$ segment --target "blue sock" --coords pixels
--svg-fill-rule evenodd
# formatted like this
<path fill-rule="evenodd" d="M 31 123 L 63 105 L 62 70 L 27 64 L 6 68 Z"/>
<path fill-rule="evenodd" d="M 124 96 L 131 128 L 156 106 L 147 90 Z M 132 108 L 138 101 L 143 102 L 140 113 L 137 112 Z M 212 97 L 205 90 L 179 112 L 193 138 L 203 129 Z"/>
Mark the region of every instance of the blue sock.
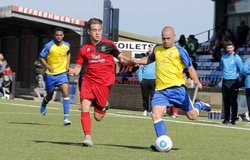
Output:
<path fill-rule="evenodd" d="M 166 135 L 167 128 L 166 125 L 162 119 L 161 119 L 159 120 L 158 120 L 154 122 L 154 126 L 157 137 L 159 137 L 163 135 Z"/>
<path fill-rule="evenodd" d="M 46 107 L 46 106 L 48 103 L 47 99 L 46 101 L 46 96 L 43 100 L 41 105 L 44 107 Z"/>
<path fill-rule="evenodd" d="M 200 106 L 199 102 L 198 102 L 194 104 L 194 108 L 197 109 L 199 114 L 201 113 L 201 104 Z"/>
<path fill-rule="evenodd" d="M 67 119 L 68 117 L 69 110 L 70 106 L 70 100 L 68 96 L 67 98 L 63 98 L 63 102 L 64 112 L 64 119 Z"/>

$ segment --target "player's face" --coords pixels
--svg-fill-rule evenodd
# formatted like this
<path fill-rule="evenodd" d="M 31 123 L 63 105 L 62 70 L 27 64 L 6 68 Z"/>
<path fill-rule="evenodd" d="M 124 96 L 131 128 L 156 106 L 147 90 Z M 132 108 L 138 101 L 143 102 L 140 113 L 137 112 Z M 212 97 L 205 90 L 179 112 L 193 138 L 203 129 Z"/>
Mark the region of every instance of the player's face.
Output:
<path fill-rule="evenodd" d="M 89 36 L 90 34 L 90 38 L 92 41 L 99 42 L 101 40 L 102 36 L 102 25 L 98 24 L 92 24 L 89 30 L 88 29 Z"/>
<path fill-rule="evenodd" d="M 227 49 L 227 53 L 231 54 L 232 53 L 234 52 L 234 46 L 233 45 L 229 45 L 225 48 Z"/>
<path fill-rule="evenodd" d="M 61 31 L 56 31 L 55 34 L 55 40 L 58 42 L 62 42 L 64 35 L 65 34 Z"/>
<path fill-rule="evenodd" d="M 5 76 L 3 77 L 5 81 L 9 81 L 9 77 L 7 75 L 3 75 Z"/>
<path fill-rule="evenodd" d="M 162 41 L 164 48 L 169 48 L 173 46 L 174 45 L 174 41 L 175 35 L 172 31 L 173 30 L 167 29 L 165 30 L 163 30 L 162 33 Z"/>

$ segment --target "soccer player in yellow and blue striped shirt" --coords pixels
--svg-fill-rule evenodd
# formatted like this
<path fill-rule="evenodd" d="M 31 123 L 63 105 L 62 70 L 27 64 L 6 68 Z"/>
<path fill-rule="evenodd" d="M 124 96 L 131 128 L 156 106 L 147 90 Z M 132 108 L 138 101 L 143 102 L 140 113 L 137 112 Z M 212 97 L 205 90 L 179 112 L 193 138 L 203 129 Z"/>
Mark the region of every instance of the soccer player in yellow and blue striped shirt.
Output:
<path fill-rule="evenodd" d="M 167 129 L 166 125 L 163 120 L 162 117 L 167 106 L 174 106 L 182 109 L 190 120 L 195 120 L 198 116 L 201 110 L 205 110 L 210 111 L 211 109 L 210 105 L 205 103 L 201 101 L 197 101 L 194 105 L 192 102 L 188 94 L 185 81 L 182 76 L 183 68 L 187 68 L 191 77 L 198 86 L 202 89 L 202 86 L 199 80 L 196 72 L 193 66 L 190 58 L 186 50 L 180 46 L 174 43 L 175 36 L 174 29 L 169 26 L 165 26 L 162 31 L 162 40 L 163 44 L 155 46 L 152 54 L 148 57 L 144 59 L 140 60 L 133 59 L 135 64 L 148 64 L 154 62 L 156 63 L 156 86 L 154 95 L 152 99 L 151 105 L 152 109 L 152 119 L 154 123 L 154 126 L 157 137 L 164 135 L 166 135 Z M 154 144 L 150 147 L 154 150 L 156 150 Z"/>
<path fill-rule="evenodd" d="M 41 114 L 44 115 L 46 114 L 46 106 L 48 102 L 52 99 L 55 87 L 59 87 L 61 91 L 63 96 L 64 118 L 64 125 L 70 125 L 72 121 L 69 121 L 68 116 L 70 105 L 70 99 L 68 93 L 68 88 L 69 84 L 67 72 L 69 70 L 70 58 L 70 44 L 67 42 L 63 41 L 64 35 L 64 30 L 61 28 L 56 28 L 54 34 L 55 39 L 47 43 L 42 51 L 41 50 L 40 56 L 40 60 L 45 67 L 46 67 L 45 76 L 46 90 L 47 94 L 45 98 L 43 99 L 40 110 Z"/>

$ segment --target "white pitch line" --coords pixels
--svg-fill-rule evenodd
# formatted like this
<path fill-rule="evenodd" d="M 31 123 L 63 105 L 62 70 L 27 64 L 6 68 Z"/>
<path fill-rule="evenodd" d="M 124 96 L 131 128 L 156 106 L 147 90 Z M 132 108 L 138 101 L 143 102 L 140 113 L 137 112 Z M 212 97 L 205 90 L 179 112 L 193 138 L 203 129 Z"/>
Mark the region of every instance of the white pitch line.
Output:
<path fill-rule="evenodd" d="M 180 121 L 176 120 L 162 119 L 166 122 L 172 122 L 176 123 L 189 124 L 194 125 L 207 126 L 214 127 L 223 128 L 227 128 L 241 130 L 249 130 L 250 132 L 250 128 L 245 128 L 237 127 L 226 125 L 221 124 L 220 126 L 220 123 L 216 124 L 208 124 L 202 123 L 192 122 Z M 122 117 L 134 118 L 145 119 L 150 119 L 152 118 L 139 116 L 127 115 L 115 114 L 109 113 L 109 115 L 117 116 Z"/>
<path fill-rule="evenodd" d="M 40 106 L 34 105 L 22 104 L 8 103 L 0 102 L 0 104 L 4 104 L 8 105 L 17 106 L 29 107 L 34 108 L 40 108 Z M 57 110 L 62 110 L 60 108 L 48 107 L 46 108 L 48 109 Z M 70 109 L 72 111 L 78 111 L 80 110 L 76 110 Z"/>
<path fill-rule="evenodd" d="M 221 123 L 215 124 L 207 124 L 203 123 L 180 121 L 176 120 L 162 119 L 166 122 L 171 122 L 176 123 L 187 124 L 203 126 L 215 127 L 222 128 L 232 129 L 241 130 L 249 130 L 250 132 L 250 128 L 244 128 L 233 126 L 225 125 L 219 124 Z M 140 116 L 136 115 L 125 115 L 121 114 L 122 112 L 117 113 L 119 114 L 115 113 L 107 113 L 107 115 L 119 117 L 132 118 L 143 119 L 147 119 L 151 120 L 151 118 L 149 117 Z M 29 107 L 36 108 L 40 108 L 40 106 L 33 105 L 21 104 L 8 103 L 0 102 L 0 104 L 4 104 L 8 105 L 17 106 Z M 52 107 L 48 107 L 48 109 L 56 110 L 60 110 L 62 109 Z M 1 114 L 4 113 L 9 113 L 13 114 L 13 112 L 0 112 Z M 79 112 L 79 110 L 70 109 L 70 111 L 74 111 Z M 19 113 L 14 113 L 17 114 L 25 114 L 25 113 L 21 113 L 17 112 Z M 28 114 L 34 114 L 32 113 L 26 113 Z M 202 120 L 205 122 L 207 121 Z M 54 115 L 56 115 L 55 113 Z"/>

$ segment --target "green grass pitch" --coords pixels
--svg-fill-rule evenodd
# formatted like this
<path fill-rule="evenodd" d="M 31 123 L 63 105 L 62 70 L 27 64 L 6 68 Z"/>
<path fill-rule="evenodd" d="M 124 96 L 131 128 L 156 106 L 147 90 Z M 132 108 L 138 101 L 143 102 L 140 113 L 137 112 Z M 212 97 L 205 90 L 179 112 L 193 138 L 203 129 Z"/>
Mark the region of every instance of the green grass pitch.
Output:
<path fill-rule="evenodd" d="M 142 116 L 142 112 L 134 111 L 112 109 L 112 105 L 106 116 L 101 122 L 96 122 L 92 116 L 92 136 L 95 147 L 83 147 L 81 144 L 84 138 L 80 121 L 80 113 L 78 105 L 71 105 L 71 110 L 69 116 L 72 122 L 72 126 L 63 126 L 63 111 L 61 103 L 53 102 L 49 103 L 46 116 L 41 116 L 39 112 L 40 106 L 40 102 L 21 100 L 6 100 L 0 99 L 0 160 L 97 160 L 160 160 L 164 159 L 173 160 L 212 160 L 216 159 L 221 160 L 249 159 L 249 146 L 250 126 L 245 126 L 246 122 L 237 122 L 236 126 L 228 125 L 222 125 L 220 120 L 211 120 L 204 117 L 200 117 L 194 121 L 190 121 L 184 115 L 177 118 L 171 118 L 163 117 L 168 129 L 167 133 L 171 138 L 173 142 L 173 147 L 171 151 L 167 153 L 155 152 L 151 151 L 150 145 L 153 144 L 156 138 L 153 125 L 151 118 Z"/>

